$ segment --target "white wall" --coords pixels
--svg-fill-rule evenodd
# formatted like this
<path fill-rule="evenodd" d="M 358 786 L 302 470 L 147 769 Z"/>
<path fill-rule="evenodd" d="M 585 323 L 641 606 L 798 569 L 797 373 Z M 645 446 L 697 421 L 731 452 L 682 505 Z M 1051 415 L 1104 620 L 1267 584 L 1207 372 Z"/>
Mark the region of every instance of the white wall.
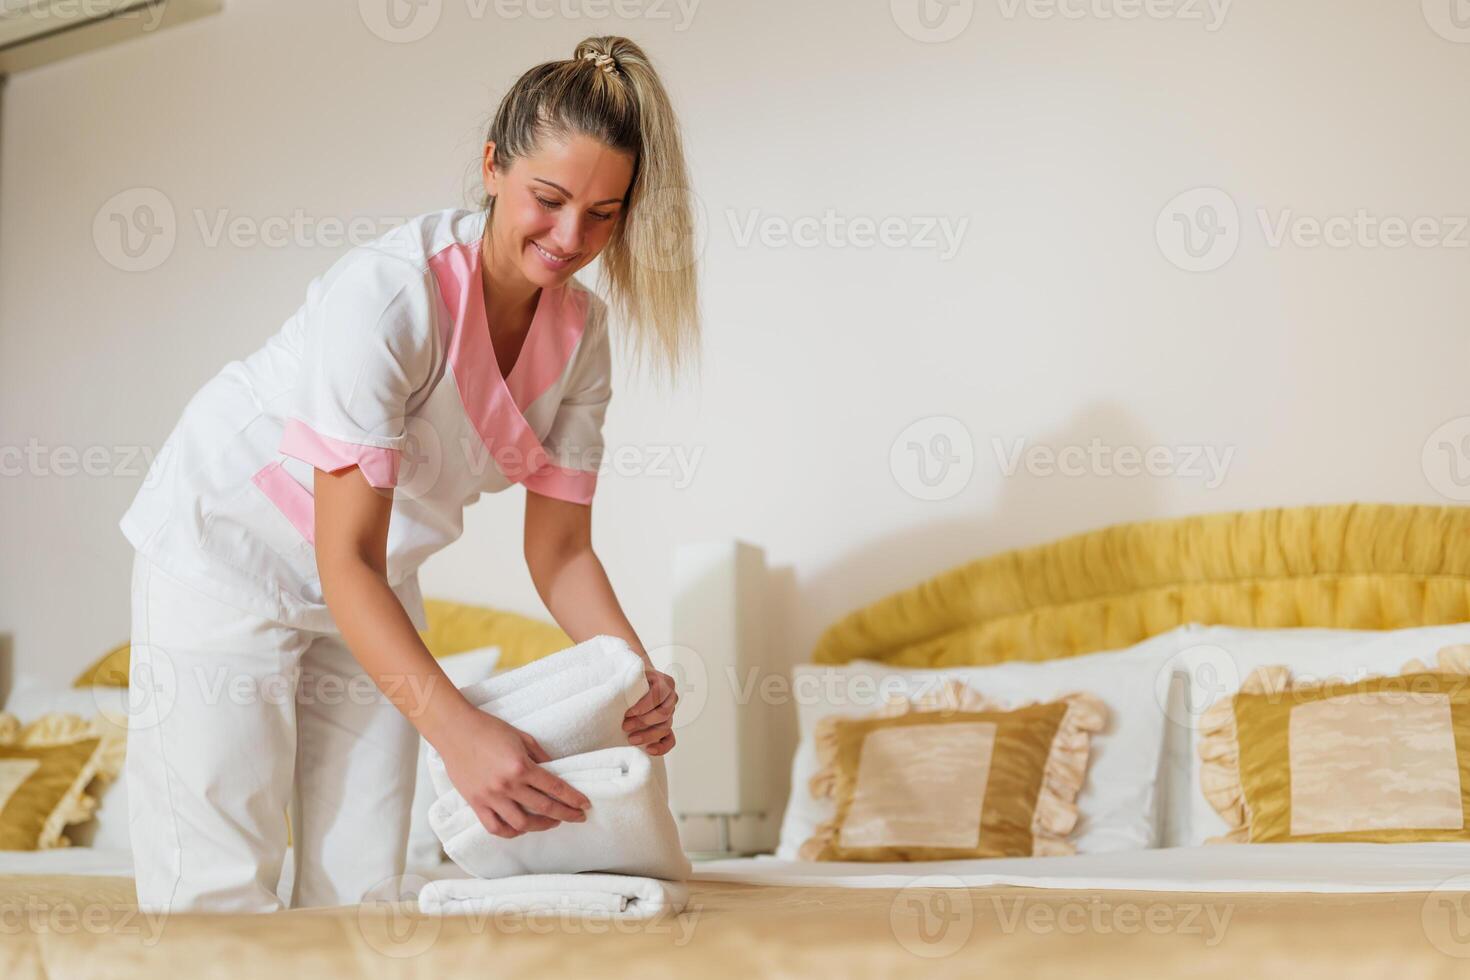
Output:
<path fill-rule="evenodd" d="M 1447 218 L 1468 213 L 1470 46 L 1436 34 L 1418 3 L 1239 0 L 1212 31 L 1204 0 L 1180 0 L 1182 17 L 1121 19 L 1129 0 L 1071 0 L 1078 17 L 1046 17 L 1044 0 L 984 0 L 951 8 L 974 17 L 953 40 L 924 44 L 903 32 L 886 3 L 702 2 L 687 23 L 674 3 L 627 0 L 636 18 L 501 16 L 480 0 L 442 0 L 436 27 L 415 43 L 388 43 L 365 27 L 362 4 L 231 0 L 224 14 L 13 78 L 5 93 L 0 175 L 0 447 L 18 447 L 159 446 L 190 393 L 227 360 L 245 355 L 276 330 L 343 245 L 318 240 L 275 247 L 208 243 L 200 220 L 401 216 L 466 202 L 483 127 L 505 85 L 535 61 L 566 56 L 585 34 L 627 33 L 654 56 L 682 111 L 694 176 L 708 216 L 703 285 L 708 349 L 704 374 L 671 398 L 630 377 L 621 382 L 606 427 L 610 446 L 671 446 L 702 454 L 688 486 L 658 475 L 603 477 L 596 512 L 596 546 L 646 644 L 668 643 L 670 548 L 681 539 L 735 536 L 763 545 L 777 572 L 770 636 L 778 663 L 804 660 L 821 629 L 844 612 L 966 559 L 1114 522 L 1189 513 L 1340 500 L 1448 502 L 1448 458 L 1420 462 L 1426 439 L 1444 422 L 1467 414 L 1467 231 L 1457 247 L 1271 246 L 1258 216 Z M 142 475 L 56 476 L 69 460 L 48 451 L 39 470 L 0 479 L 0 631 L 12 634 L 17 668 L 63 679 L 127 633 L 128 546 L 115 525 Z M 469 511 L 466 538 L 425 567 L 426 592 L 539 612 L 519 551 L 520 492 L 512 491 Z M 1234 454 L 1218 487 L 1197 476 L 1003 475 L 991 439 L 1051 446 L 1209 447 Z M 802 247 L 740 237 L 749 220 L 819 218 L 829 209 L 842 219 L 969 222 L 954 256 L 923 247 Z M 1221 187 L 1240 210 L 1239 251 L 1215 272 L 1184 272 L 1167 260 L 1154 230 L 1163 206 L 1183 190 Z M 116 194 L 160 190 L 177 214 L 177 240 L 166 261 L 146 273 L 120 272 L 94 242 L 93 223 Z M 970 480 L 943 501 L 913 496 L 912 462 L 889 463 L 899 432 L 927 416 L 955 416 L 972 446 Z"/>

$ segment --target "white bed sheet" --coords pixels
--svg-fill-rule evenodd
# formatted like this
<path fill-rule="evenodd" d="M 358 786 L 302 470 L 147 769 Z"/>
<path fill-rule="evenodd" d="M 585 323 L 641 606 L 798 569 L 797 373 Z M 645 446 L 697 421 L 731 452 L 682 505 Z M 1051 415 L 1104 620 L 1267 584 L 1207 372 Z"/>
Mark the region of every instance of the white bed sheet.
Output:
<path fill-rule="evenodd" d="M 73 846 L 39 851 L 0 851 L 0 874 L 17 874 L 38 875 L 61 874 L 116 876 L 132 877 L 131 851 L 102 849 L 85 846 Z"/>
<path fill-rule="evenodd" d="M 1021 886 L 1052 889 L 1186 892 L 1382 893 L 1389 892 L 1470 891 L 1470 844 L 1437 842 L 1412 844 L 1242 844 L 1144 850 L 1071 856 L 901 863 L 809 862 L 782 860 L 769 855 L 695 863 L 693 880 L 864 888 Z"/>
<path fill-rule="evenodd" d="M 102 849 L 86 846 L 73 846 L 39 851 L 0 851 L 0 874 L 27 875 L 67 874 L 133 877 L 131 851 Z M 429 880 L 464 877 L 469 875 L 451 861 L 446 860 L 438 865 L 411 869 L 408 873 Z M 283 863 L 282 882 L 289 882 L 292 878 L 293 853 L 288 848 Z"/>
<path fill-rule="evenodd" d="M 695 862 L 693 880 L 864 888 L 1016 886 L 1076 890 L 1121 890 L 1174 892 L 1257 892 L 1356 893 L 1470 891 L 1470 843 L 1424 843 L 1420 844 L 1256 844 L 1171 848 L 1074 856 L 902 863 L 810 862 L 780 860 L 772 856 Z M 0 852 L 0 874 L 62 874 L 132 876 L 130 852 L 73 847 L 37 852 Z M 428 879 L 465 876 L 451 861 L 417 873 Z"/>

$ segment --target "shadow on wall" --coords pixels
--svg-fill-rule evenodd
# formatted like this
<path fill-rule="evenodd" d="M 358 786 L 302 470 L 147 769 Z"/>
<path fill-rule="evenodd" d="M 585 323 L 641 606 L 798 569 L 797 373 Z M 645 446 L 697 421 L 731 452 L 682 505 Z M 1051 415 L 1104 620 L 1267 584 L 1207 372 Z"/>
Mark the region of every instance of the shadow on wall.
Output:
<path fill-rule="evenodd" d="M 9 633 L 0 633 L 0 711 L 7 702 L 14 685 L 13 635 Z"/>
<path fill-rule="evenodd" d="M 771 568 L 768 602 L 770 670 L 787 675 L 792 666 L 808 662 L 820 633 L 844 614 L 959 565 L 1006 550 L 1040 544 L 1101 526 L 1160 517 L 1169 494 L 1165 482 L 1182 476 L 1118 475 L 1109 467 L 1091 467 L 1076 476 L 1047 471 L 1045 460 L 1028 465 L 1023 457 L 1012 471 L 1007 457 L 1016 449 L 1017 434 L 973 431 L 974 471 L 965 487 L 933 508 L 952 512 L 963 497 L 979 500 L 993 490 L 993 501 L 987 509 L 977 505 L 971 519 L 945 519 L 862 540 L 855 528 L 856 548 L 804 582 L 797 582 L 791 567 Z M 1083 410 L 1066 427 L 1023 440 L 1026 448 L 1088 447 L 1095 440 L 1107 447 L 1150 447 L 1156 443 L 1147 427 L 1117 405 L 1102 403 Z M 783 767 L 781 803 L 774 809 L 777 823 L 789 788 L 789 766 L 796 742 L 796 705 L 788 703 L 771 713 L 770 760 Z M 895 495 L 907 493 L 887 467 L 888 445 L 874 446 L 873 458 L 885 463 L 877 477 L 891 482 Z"/>

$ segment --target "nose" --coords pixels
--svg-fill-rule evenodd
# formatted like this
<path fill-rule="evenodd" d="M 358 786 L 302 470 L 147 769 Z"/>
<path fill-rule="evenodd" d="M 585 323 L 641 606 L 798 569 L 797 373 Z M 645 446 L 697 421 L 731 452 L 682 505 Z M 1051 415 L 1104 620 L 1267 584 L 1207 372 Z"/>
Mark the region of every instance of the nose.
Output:
<path fill-rule="evenodd" d="M 587 217 L 581 215 L 564 213 L 559 215 L 551 236 L 551 242 L 558 252 L 565 255 L 580 251 L 585 235 Z"/>

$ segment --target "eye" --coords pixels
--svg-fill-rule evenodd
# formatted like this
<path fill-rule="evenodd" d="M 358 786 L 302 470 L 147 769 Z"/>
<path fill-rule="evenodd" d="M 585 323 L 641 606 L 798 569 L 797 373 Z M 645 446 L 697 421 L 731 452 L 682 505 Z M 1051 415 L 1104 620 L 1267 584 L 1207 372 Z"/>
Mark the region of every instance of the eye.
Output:
<path fill-rule="evenodd" d="M 541 206 L 548 210 L 552 210 L 560 206 L 560 202 L 549 200 L 537 195 L 533 195 Z"/>
<path fill-rule="evenodd" d="M 594 212 L 589 212 L 597 221 L 606 221 L 610 220 L 615 216 L 609 213 L 593 211 Z"/>

